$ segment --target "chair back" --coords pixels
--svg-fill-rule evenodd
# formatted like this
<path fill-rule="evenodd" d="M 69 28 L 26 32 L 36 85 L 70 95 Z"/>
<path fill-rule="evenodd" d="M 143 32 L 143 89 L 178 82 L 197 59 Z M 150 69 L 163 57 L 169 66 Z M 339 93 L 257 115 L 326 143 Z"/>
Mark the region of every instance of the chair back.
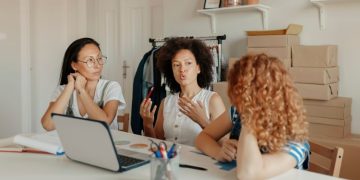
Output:
<path fill-rule="evenodd" d="M 310 147 L 311 151 L 310 164 L 309 170 L 313 172 L 315 172 L 329 175 L 337 177 L 339 177 L 342 162 L 343 156 L 343 152 L 344 154 L 343 148 L 339 147 L 333 147 L 333 148 L 323 145 L 317 143 L 313 141 L 310 141 Z"/>

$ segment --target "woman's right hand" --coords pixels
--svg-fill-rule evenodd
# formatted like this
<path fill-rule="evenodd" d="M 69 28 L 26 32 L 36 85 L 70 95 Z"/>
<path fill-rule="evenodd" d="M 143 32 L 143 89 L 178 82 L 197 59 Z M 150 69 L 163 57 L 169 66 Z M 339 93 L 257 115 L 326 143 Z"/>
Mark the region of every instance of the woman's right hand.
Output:
<path fill-rule="evenodd" d="M 72 73 L 68 75 L 67 78 L 68 81 L 67 86 L 68 87 L 73 90 L 75 86 L 75 79 L 73 73 Z"/>
<path fill-rule="evenodd" d="M 217 157 L 216 156 L 216 160 L 223 162 L 229 162 L 233 160 L 236 160 L 237 148 L 238 141 L 233 139 L 226 139 L 223 143 L 220 151 Z"/>
<path fill-rule="evenodd" d="M 140 116 L 142 117 L 143 121 L 143 125 L 149 127 L 153 127 L 154 117 L 155 112 L 157 108 L 156 104 L 151 110 L 152 103 L 151 99 L 144 99 L 141 104 L 140 107 Z"/>

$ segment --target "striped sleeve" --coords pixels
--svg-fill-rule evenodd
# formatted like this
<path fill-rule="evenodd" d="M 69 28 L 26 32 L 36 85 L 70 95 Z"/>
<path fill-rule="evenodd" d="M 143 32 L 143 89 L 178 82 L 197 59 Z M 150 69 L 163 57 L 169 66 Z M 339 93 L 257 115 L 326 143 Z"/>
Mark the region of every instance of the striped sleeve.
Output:
<path fill-rule="evenodd" d="M 300 169 L 307 169 L 308 167 L 309 158 L 310 146 L 308 142 L 306 141 L 302 143 L 293 141 L 288 141 L 288 143 L 283 147 L 283 151 L 294 157 L 297 163 L 295 168 Z"/>

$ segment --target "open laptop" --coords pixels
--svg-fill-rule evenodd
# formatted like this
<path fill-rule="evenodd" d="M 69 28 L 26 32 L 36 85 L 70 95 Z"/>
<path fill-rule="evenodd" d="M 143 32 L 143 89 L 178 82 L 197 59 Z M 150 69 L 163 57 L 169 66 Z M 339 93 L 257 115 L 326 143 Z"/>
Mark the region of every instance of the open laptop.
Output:
<path fill-rule="evenodd" d="M 128 150 L 116 150 L 110 130 L 106 122 L 70 116 L 53 113 L 51 115 L 56 127 L 58 134 L 66 155 L 69 159 L 80 162 L 96 166 L 113 171 L 120 172 L 128 170 L 145 164 L 149 162 L 149 156 L 144 154 Z"/>

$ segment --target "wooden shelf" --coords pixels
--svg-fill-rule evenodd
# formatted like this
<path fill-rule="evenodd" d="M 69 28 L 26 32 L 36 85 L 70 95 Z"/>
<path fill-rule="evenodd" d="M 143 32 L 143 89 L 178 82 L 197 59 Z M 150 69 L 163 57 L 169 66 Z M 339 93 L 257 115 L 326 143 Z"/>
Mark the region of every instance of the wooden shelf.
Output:
<path fill-rule="evenodd" d="M 268 29 L 268 15 L 270 7 L 262 4 L 257 4 L 253 5 L 245 5 L 229 7 L 219 8 L 209 9 L 205 9 L 197 10 L 198 13 L 201 13 L 206 15 L 210 17 L 212 33 L 216 34 L 216 15 L 220 14 L 231 13 L 235 13 L 245 11 L 257 11 L 262 13 L 262 17 L 263 29 Z"/>
<path fill-rule="evenodd" d="M 320 28 L 321 30 L 325 30 L 326 28 L 326 4 L 331 3 L 340 3 L 351 2 L 355 2 L 358 0 L 310 0 L 310 2 L 314 4 L 319 10 L 319 14 Z"/>
<path fill-rule="evenodd" d="M 332 3 L 337 3 L 342 2 L 340 3 L 347 2 L 355 2 L 359 0 L 309 0 L 312 2 L 317 2 Z"/>

